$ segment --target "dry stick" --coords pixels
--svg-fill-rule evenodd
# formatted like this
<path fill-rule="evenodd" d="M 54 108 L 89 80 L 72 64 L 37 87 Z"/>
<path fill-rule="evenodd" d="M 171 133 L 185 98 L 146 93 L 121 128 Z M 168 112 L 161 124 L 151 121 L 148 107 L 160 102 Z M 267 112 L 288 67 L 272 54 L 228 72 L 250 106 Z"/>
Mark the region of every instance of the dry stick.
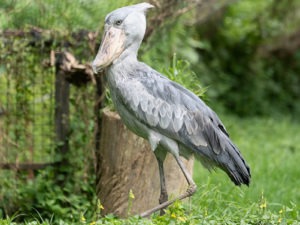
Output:
<path fill-rule="evenodd" d="M 192 185 L 187 189 L 187 191 L 185 193 L 174 199 L 163 203 L 151 209 L 144 212 L 145 213 L 140 214 L 141 217 L 148 217 L 153 213 L 161 209 L 163 209 L 174 203 L 175 201 L 184 199 L 191 196 L 195 193 L 196 189 L 196 186 Z"/>

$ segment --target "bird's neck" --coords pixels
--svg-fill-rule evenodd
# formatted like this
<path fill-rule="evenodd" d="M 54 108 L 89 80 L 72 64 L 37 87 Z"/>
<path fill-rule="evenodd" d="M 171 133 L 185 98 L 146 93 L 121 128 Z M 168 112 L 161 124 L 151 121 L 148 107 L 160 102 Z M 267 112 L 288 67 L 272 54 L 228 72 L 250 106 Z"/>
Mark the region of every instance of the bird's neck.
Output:
<path fill-rule="evenodd" d="M 113 80 L 123 79 L 129 76 L 130 76 L 132 70 L 134 70 L 139 64 L 139 62 L 137 58 L 138 50 L 140 46 L 141 41 L 137 41 L 132 44 L 126 47 L 126 48 L 121 54 L 110 66 L 108 70 L 111 75 L 110 75 Z"/>
<path fill-rule="evenodd" d="M 124 50 L 120 56 L 119 56 L 117 60 L 114 61 L 114 64 L 123 63 L 127 61 L 137 61 L 137 51 L 132 51 L 129 49 L 125 49 L 127 50 Z"/>
<path fill-rule="evenodd" d="M 141 36 L 136 38 L 133 39 L 133 40 L 126 44 L 125 49 L 114 63 L 117 63 L 121 61 L 128 60 L 132 61 L 133 60 L 137 60 L 138 51 L 140 47 L 142 40 Z"/>
<path fill-rule="evenodd" d="M 130 65 L 134 64 L 138 62 L 137 58 L 138 48 L 126 48 L 119 57 L 114 61 L 112 66 L 116 66 L 118 67 L 120 65 L 124 66 L 125 65 Z"/>
<path fill-rule="evenodd" d="M 108 70 L 112 77 L 111 78 L 116 80 L 118 79 L 122 79 L 126 77 L 131 74 L 130 72 L 135 69 L 135 68 L 139 63 L 138 59 L 137 58 L 137 51 L 132 51 L 132 50 L 127 48 L 109 67 Z"/>

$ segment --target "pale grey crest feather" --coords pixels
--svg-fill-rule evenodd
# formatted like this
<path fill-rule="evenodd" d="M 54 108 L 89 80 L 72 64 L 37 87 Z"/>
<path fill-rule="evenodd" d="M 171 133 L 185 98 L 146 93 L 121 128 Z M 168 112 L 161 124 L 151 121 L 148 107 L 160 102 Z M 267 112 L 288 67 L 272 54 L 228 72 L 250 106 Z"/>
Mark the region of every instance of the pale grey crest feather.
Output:
<path fill-rule="evenodd" d="M 113 20 L 114 17 L 118 17 L 124 19 L 130 14 L 137 11 L 145 13 L 148 9 L 153 8 L 154 6 L 148 3 L 144 3 L 146 2 L 142 3 L 141 3 L 129 6 L 122 7 L 113 11 L 106 16 L 105 21 L 107 23 L 108 23 Z"/>
<path fill-rule="evenodd" d="M 134 5 L 131 6 L 134 8 L 134 9 L 146 12 L 146 10 L 147 10 L 154 7 L 154 6 L 148 3 L 144 2 L 145 3 L 141 3 Z"/>

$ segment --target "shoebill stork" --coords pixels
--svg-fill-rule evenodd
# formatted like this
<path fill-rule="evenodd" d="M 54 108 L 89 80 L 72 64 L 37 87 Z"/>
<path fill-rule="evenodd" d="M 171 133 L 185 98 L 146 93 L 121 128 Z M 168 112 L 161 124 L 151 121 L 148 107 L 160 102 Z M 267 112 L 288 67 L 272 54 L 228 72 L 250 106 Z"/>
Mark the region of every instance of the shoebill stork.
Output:
<path fill-rule="evenodd" d="M 218 167 L 226 172 L 235 185 L 250 184 L 250 169 L 237 148 L 230 139 L 225 127 L 215 112 L 193 93 L 180 85 L 170 80 L 144 63 L 137 60 L 138 51 L 146 30 L 146 11 L 154 6 L 146 2 L 117 9 L 106 16 L 105 23 L 105 29 L 101 45 L 92 65 L 95 74 L 105 69 L 108 84 L 112 99 L 116 109 L 125 125 L 136 134 L 148 140 L 157 160 L 159 169 L 161 192 L 158 206 L 145 212 L 140 216 L 148 216 L 152 213 L 168 206 L 178 199 L 180 200 L 190 196 L 196 191 L 196 185 L 179 156 L 187 157 L 192 154 L 208 169 Z M 172 154 L 185 177 L 189 186 L 186 192 L 172 201 L 168 201 L 163 165 L 167 152 Z"/>

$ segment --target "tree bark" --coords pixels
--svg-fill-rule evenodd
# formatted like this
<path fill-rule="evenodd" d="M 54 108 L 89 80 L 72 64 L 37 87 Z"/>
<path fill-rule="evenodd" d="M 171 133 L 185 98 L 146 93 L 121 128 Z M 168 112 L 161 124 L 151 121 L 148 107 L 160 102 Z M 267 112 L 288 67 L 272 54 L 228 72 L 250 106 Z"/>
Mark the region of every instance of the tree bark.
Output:
<path fill-rule="evenodd" d="M 96 154 L 97 160 L 97 194 L 104 208 L 102 214 L 112 213 L 120 217 L 125 217 L 129 215 L 139 214 L 157 205 L 160 193 L 160 182 L 157 161 L 147 141 L 137 136 L 125 128 L 117 113 L 106 110 L 104 110 L 102 118 L 102 127 L 100 147 Z M 167 188 L 169 194 L 169 198 L 175 197 L 179 194 L 184 192 L 187 187 L 187 183 L 172 155 L 168 154 L 164 164 Z M 192 173 L 193 163 L 193 158 L 187 160 L 183 159 L 191 174 Z M 129 193 L 131 189 L 134 195 L 134 199 L 129 200 Z M 128 202 L 132 202 L 130 207 Z"/>

